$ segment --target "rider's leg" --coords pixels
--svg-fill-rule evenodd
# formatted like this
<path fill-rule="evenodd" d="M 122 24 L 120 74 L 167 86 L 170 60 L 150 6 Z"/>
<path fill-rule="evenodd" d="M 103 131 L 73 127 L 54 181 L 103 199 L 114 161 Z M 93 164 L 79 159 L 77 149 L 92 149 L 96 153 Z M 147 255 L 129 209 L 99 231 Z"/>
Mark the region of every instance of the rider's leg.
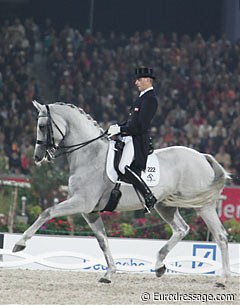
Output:
<path fill-rule="evenodd" d="M 133 161 L 134 157 L 134 148 L 133 144 L 132 137 L 124 137 L 123 140 L 125 144 L 122 155 L 121 160 L 118 167 L 120 172 L 124 175 L 125 173 L 125 166 L 130 166 Z"/>
<path fill-rule="evenodd" d="M 125 169 L 125 176 L 133 185 L 141 194 L 144 197 L 145 201 L 145 211 L 143 212 L 149 213 L 153 208 L 157 200 L 153 194 L 152 193 L 150 189 L 141 177 L 134 171 L 128 166 L 126 166 Z"/>
<path fill-rule="evenodd" d="M 119 164 L 119 169 L 120 171 L 129 181 L 141 194 L 144 197 L 145 201 L 145 208 L 146 206 L 145 212 L 150 212 L 157 200 L 156 199 L 149 188 L 146 184 L 141 178 L 141 169 L 135 168 L 134 166 L 130 168 L 130 166 L 132 163 L 134 159 L 134 148 L 133 144 L 132 139 L 131 137 L 125 137 L 124 140 L 125 144 L 121 160 Z"/>

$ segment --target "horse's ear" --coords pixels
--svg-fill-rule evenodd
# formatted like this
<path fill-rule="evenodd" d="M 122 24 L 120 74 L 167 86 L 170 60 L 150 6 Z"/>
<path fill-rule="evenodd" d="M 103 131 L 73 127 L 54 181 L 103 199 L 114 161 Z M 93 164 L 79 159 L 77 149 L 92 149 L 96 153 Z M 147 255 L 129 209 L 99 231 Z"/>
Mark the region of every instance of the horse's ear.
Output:
<path fill-rule="evenodd" d="M 35 100 L 32 101 L 32 102 L 36 109 L 40 112 L 42 110 L 42 106 L 44 105 L 42 105 Z"/>

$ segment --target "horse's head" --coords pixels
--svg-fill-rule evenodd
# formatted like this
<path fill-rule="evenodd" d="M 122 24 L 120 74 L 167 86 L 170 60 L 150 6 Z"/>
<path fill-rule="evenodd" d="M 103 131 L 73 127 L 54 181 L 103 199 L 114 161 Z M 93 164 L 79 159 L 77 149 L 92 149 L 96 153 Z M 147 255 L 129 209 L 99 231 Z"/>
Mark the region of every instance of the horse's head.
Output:
<path fill-rule="evenodd" d="M 38 101 L 33 101 L 33 104 L 38 111 L 39 112 L 38 116 L 37 129 L 37 138 L 34 153 L 34 159 L 36 163 L 40 163 L 41 161 L 46 160 L 50 161 L 54 156 L 54 152 L 60 143 L 63 139 L 66 133 L 66 124 L 64 124 L 64 121 L 59 114 L 55 113 L 53 107 L 50 105 L 43 105 L 37 102 Z"/>

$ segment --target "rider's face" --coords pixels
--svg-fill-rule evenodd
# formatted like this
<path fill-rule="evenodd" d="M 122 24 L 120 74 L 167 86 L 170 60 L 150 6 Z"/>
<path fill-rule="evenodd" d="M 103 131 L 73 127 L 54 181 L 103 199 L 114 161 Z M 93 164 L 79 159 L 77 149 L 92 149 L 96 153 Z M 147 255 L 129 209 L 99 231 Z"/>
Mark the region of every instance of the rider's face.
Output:
<path fill-rule="evenodd" d="M 140 92 L 141 92 L 152 86 L 152 83 L 150 78 L 148 77 L 140 77 L 142 78 L 137 78 L 135 82 L 135 84 Z"/>

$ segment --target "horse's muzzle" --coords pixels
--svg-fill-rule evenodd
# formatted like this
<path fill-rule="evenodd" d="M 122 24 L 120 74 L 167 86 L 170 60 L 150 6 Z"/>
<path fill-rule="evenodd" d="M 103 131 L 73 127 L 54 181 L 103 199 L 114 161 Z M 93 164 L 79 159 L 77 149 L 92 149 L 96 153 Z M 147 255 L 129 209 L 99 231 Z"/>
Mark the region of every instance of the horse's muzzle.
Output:
<path fill-rule="evenodd" d="M 37 155 L 34 156 L 34 161 L 38 163 L 39 162 L 43 159 L 41 158 Z"/>

